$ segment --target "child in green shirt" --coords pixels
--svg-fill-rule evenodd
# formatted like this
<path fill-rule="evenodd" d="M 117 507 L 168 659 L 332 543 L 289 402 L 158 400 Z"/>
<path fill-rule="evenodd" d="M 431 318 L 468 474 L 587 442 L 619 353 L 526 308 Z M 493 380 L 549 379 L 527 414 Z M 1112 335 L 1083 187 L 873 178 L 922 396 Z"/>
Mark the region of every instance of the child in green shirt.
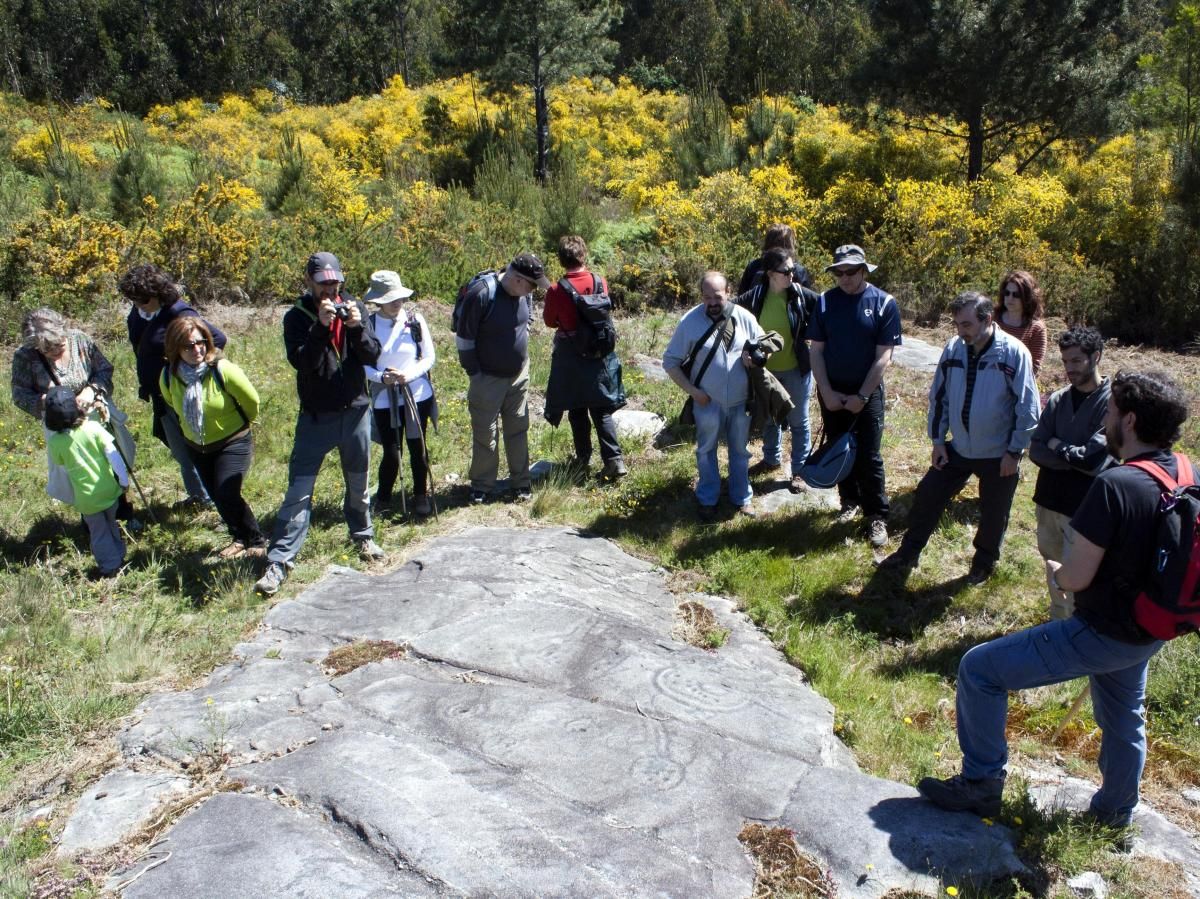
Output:
<path fill-rule="evenodd" d="M 90 546 L 101 576 L 115 575 L 124 563 L 125 546 L 116 521 L 118 501 L 128 483 L 128 471 L 111 435 L 99 423 L 86 419 L 77 405 L 73 392 L 69 388 L 55 387 L 46 394 L 44 425 L 53 432 L 48 441 L 50 459 L 66 469 L 74 491 L 74 507 L 81 513 L 90 535 Z"/>

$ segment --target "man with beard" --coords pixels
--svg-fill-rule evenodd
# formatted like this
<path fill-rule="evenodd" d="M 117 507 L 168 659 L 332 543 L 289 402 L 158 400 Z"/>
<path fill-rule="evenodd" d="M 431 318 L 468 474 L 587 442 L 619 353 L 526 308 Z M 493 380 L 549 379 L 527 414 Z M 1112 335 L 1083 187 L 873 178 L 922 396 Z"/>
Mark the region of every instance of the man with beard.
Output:
<path fill-rule="evenodd" d="M 1009 692 L 1089 677 L 1095 719 L 1103 731 L 1099 760 L 1102 782 L 1085 816 L 1108 827 L 1128 828 L 1139 798 L 1139 787 L 1146 754 L 1144 707 L 1148 662 L 1163 644 L 1144 631 L 1134 618 L 1134 599 L 1145 585 L 1157 552 L 1157 526 L 1162 491 L 1156 478 L 1136 466 L 1124 463 L 1097 475 L 1069 525 L 1063 563 L 1049 562 L 1053 588 L 1075 593 L 1074 614 L 973 647 L 960 661 L 956 703 L 958 740 L 963 754 L 962 772 L 948 779 L 924 778 L 917 786 L 922 795 L 940 807 L 992 817 L 1000 812 L 1007 757 L 1005 730 Z M 1119 373 L 1113 376 L 1104 424 L 1108 450 L 1125 463 L 1147 460 L 1179 481 L 1177 461 L 1171 450 L 1189 413 L 1182 390 L 1164 373 Z M 1116 841 L 1119 848 L 1129 848 L 1130 833 L 1123 830 Z"/>
<path fill-rule="evenodd" d="M 1108 378 L 1101 378 L 1098 368 L 1103 350 L 1103 339 L 1097 330 L 1086 327 L 1075 327 L 1059 335 L 1058 344 L 1069 385 L 1057 391 L 1048 399 L 1032 438 L 1029 455 L 1039 469 L 1034 495 L 1037 523 L 1037 543 L 1040 554 L 1047 562 L 1047 582 L 1049 586 L 1052 573 L 1051 562 L 1061 562 L 1066 532 L 1070 521 L 1097 475 L 1111 464 L 1105 437 L 1104 422 L 1110 390 Z M 1057 592 L 1050 586 L 1050 618 L 1069 618 L 1073 611 L 1074 599 L 1070 594 Z"/>
<path fill-rule="evenodd" d="M 699 286 L 703 302 L 684 314 L 663 355 L 664 371 L 694 402 L 697 447 L 696 452 L 699 475 L 695 492 L 702 521 L 715 521 L 721 485 L 717 454 L 719 439 L 724 436 L 728 450 L 729 463 L 728 496 L 740 515 L 754 517 L 747 445 L 751 417 L 746 407 L 749 385 L 747 370 L 752 363 L 745 342 L 758 340 L 765 334 L 752 314 L 730 301 L 726 276 L 713 270 L 704 275 Z"/>

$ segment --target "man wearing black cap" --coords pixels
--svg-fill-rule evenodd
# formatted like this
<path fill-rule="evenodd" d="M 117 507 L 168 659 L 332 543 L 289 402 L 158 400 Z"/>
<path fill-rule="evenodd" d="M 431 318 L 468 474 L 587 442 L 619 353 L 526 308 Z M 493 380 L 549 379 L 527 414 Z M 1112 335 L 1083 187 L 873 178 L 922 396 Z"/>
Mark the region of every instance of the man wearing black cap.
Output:
<path fill-rule="evenodd" d="M 519 254 L 502 273 L 479 277 L 469 288 L 457 327 L 456 342 L 460 363 L 469 376 L 468 403 L 474 435 L 470 473 L 472 503 L 485 503 L 494 491 L 498 473 L 499 420 L 503 426 L 505 451 L 512 487 L 518 500 L 527 500 L 531 494 L 527 435 L 529 424 L 527 397 L 529 376 L 528 335 L 533 289 L 551 287 L 540 259 L 530 253 Z"/>
<path fill-rule="evenodd" d="M 304 542 L 310 524 L 314 483 L 324 458 L 334 448 L 338 449 L 346 491 L 343 508 L 349 530 L 363 560 L 381 560 L 386 553 L 375 543 L 368 498 L 369 441 L 369 401 L 364 366 L 376 364 L 381 348 L 360 302 L 342 290 L 344 279 L 338 259 L 332 253 L 318 252 L 309 256 L 305 277 L 306 291 L 283 317 L 284 341 L 289 363 L 296 369 L 300 407 L 289 465 L 288 489 L 279 511 L 268 555 L 268 567 L 255 589 L 268 596 L 278 592 Z"/>
<path fill-rule="evenodd" d="M 870 544 L 881 548 L 888 540 L 886 520 L 889 510 L 880 445 L 884 424 L 883 374 L 891 362 L 893 349 L 901 343 L 901 325 L 897 304 L 890 295 L 867 282 L 866 275 L 878 267 L 867 262 L 863 250 L 857 245 L 842 245 L 835 250 L 833 260 L 825 270 L 834 274 L 838 285 L 821 295 L 807 334 L 811 341 L 811 365 L 819 396 L 825 436 L 829 440 L 853 428 L 857 442 L 856 460 L 850 475 L 838 485 L 843 515 L 848 520 L 860 510 L 867 517 Z"/>

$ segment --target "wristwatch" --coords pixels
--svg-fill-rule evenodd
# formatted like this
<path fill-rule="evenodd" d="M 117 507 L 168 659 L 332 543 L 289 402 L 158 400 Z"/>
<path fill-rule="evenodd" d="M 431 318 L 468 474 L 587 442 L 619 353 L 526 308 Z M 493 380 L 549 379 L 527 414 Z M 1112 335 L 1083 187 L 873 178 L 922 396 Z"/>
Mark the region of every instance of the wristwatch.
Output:
<path fill-rule="evenodd" d="M 865 404 L 865 403 L 869 402 L 870 397 L 862 393 L 858 393 L 857 398 Z"/>

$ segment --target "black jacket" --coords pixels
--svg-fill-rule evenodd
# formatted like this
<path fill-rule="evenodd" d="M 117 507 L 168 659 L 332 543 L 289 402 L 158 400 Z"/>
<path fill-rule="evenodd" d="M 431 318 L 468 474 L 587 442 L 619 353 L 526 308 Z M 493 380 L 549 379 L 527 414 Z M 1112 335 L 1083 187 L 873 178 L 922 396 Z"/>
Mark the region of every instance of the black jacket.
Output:
<path fill-rule="evenodd" d="M 136 307 L 130 309 L 127 318 L 128 335 L 135 352 L 140 400 L 154 402 L 157 414 L 162 401 L 158 385 L 162 370 L 165 366 L 165 331 L 173 320 L 182 316 L 199 316 L 198 312 L 181 299 L 170 306 L 162 307 L 155 317 L 147 321 L 140 316 Z M 221 330 L 205 320 L 213 336 L 214 343 L 220 350 L 226 346 L 226 337 Z"/>
<path fill-rule="evenodd" d="M 789 286 L 787 293 L 787 311 L 792 334 L 793 350 L 798 367 L 803 374 L 811 371 L 811 365 L 809 349 L 805 339 L 808 325 L 811 320 L 819 298 L 814 292 L 793 281 Z M 737 297 L 735 302 L 755 316 L 756 320 L 760 318 L 766 294 L 765 279 L 761 275 L 748 290 Z"/>
<path fill-rule="evenodd" d="M 344 355 L 339 355 L 331 340 L 331 330 L 320 323 L 315 300 L 310 293 L 305 293 L 285 315 L 283 321 L 284 342 L 288 361 L 297 370 L 297 388 L 301 410 L 310 413 L 327 413 L 370 404 L 364 366 L 376 364 L 382 348 L 371 327 L 365 307 L 349 294 L 342 292 L 341 301 L 358 305 L 363 327 L 345 329 Z"/>

